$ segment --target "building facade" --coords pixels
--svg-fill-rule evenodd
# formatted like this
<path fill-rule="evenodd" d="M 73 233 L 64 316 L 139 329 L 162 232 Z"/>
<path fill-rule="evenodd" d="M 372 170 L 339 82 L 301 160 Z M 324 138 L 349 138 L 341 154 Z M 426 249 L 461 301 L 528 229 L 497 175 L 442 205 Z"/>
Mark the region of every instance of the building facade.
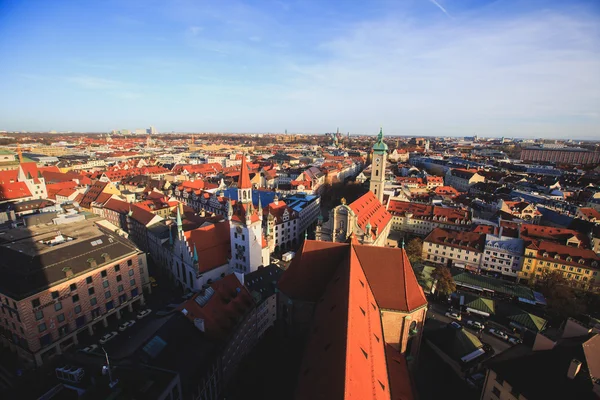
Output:
<path fill-rule="evenodd" d="M 142 288 L 141 265 L 145 265 L 145 254 L 139 251 L 133 243 L 100 227 L 90 220 L 61 226 L 58 235 L 55 227 L 31 227 L 26 230 L 12 229 L 13 239 L 0 244 L 3 265 L 0 290 L 2 306 L 2 343 L 17 353 L 26 364 L 39 366 L 55 355 L 78 343 L 81 334 L 93 334 L 96 323 L 101 323 L 106 327 L 110 318 L 120 319 L 123 308 L 131 310 L 135 302 L 145 303 Z M 16 267 L 25 264 L 31 265 L 26 269 Z"/>

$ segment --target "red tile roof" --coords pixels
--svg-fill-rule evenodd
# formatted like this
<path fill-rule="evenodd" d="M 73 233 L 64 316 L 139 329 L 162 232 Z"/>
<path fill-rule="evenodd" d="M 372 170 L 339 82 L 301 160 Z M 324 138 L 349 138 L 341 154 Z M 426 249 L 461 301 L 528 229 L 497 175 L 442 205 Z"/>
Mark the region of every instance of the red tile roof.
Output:
<path fill-rule="evenodd" d="M 310 334 L 302 364 L 295 398 L 299 400 L 326 399 L 384 399 L 413 400 L 412 388 L 405 362 L 397 351 L 385 344 L 380 314 L 382 303 L 396 305 L 397 297 L 379 284 L 392 272 L 388 266 L 384 267 L 376 277 L 372 277 L 382 259 L 391 259 L 387 264 L 394 269 L 406 269 L 404 276 L 412 275 L 411 279 L 405 280 L 410 291 L 415 284 L 419 291 L 416 297 L 422 297 L 422 306 L 427 303 L 417 283 L 404 250 L 367 246 L 306 241 L 300 253 L 295 257 L 301 261 L 292 264 L 280 280 L 279 289 L 287 296 L 293 280 L 308 278 L 295 274 L 291 270 L 303 268 L 305 272 L 311 271 L 317 273 L 312 282 L 318 282 L 324 292 L 316 307 Z M 319 269 L 327 269 L 329 277 L 326 287 L 316 278 L 324 278 Z M 306 285 L 307 295 L 299 298 L 314 297 L 314 290 Z M 405 286 L 396 280 L 392 292 Z M 416 298 L 407 302 L 415 305 L 421 301 Z M 290 285 L 281 286 L 285 278 L 290 280 Z M 399 257 L 402 261 L 402 268 L 394 260 Z M 382 254 L 381 250 L 390 250 L 394 253 Z M 398 274 L 392 273 L 392 280 L 398 278 Z"/>
<path fill-rule="evenodd" d="M 79 205 L 85 208 L 89 208 L 92 202 L 96 201 L 96 200 L 100 195 L 108 184 L 107 182 L 98 181 L 92 185 L 84 195 Z"/>
<path fill-rule="evenodd" d="M 354 247 L 358 258 L 380 307 L 388 309 L 411 311 L 428 303 L 414 273 L 410 262 L 404 249 L 360 245 Z"/>
<path fill-rule="evenodd" d="M 248 170 L 246 159 L 245 155 L 242 159 L 240 170 L 240 177 L 238 181 L 238 185 L 237 185 L 239 189 L 248 189 L 252 187 Z"/>
<path fill-rule="evenodd" d="M 13 200 L 32 196 L 25 182 L 16 182 L 10 183 L 0 184 L 0 201 Z"/>
<path fill-rule="evenodd" d="M 223 221 L 185 232 L 184 234 L 188 243 L 189 247 L 192 253 L 195 245 L 198 256 L 198 269 L 200 273 L 205 272 L 228 263 L 228 259 L 231 257 L 230 230 L 229 221 Z"/>
<path fill-rule="evenodd" d="M 446 245 L 456 248 L 481 252 L 483 251 L 485 244 L 485 233 L 456 231 L 447 229 L 436 228 L 423 240 L 427 242 Z"/>
<path fill-rule="evenodd" d="M 364 231 L 368 222 L 371 224 L 373 234 L 375 232 L 381 233 L 390 221 L 392 217 L 374 194 L 370 191 L 349 205 L 351 209 L 357 216 L 357 225 Z"/>
<path fill-rule="evenodd" d="M 181 305 L 179 309 L 185 309 L 187 313 L 186 317 L 194 323 L 196 319 L 203 319 L 205 334 L 211 338 L 225 340 L 233 331 L 238 321 L 248 312 L 254 307 L 254 302 L 252 297 L 244 285 L 242 285 L 234 274 L 230 274 L 210 285 L 215 292 L 203 307 L 195 299 L 204 293 L 199 293 Z"/>

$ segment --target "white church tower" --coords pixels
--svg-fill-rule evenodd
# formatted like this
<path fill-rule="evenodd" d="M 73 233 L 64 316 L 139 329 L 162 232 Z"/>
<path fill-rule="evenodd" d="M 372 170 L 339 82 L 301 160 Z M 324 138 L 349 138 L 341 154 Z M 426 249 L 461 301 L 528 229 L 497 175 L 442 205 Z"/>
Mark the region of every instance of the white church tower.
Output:
<path fill-rule="evenodd" d="M 263 265 L 263 258 L 262 211 L 260 208 L 260 202 L 258 209 L 255 209 L 252 202 L 252 187 L 250 179 L 245 154 L 242 159 L 240 175 L 238 182 L 238 199 L 234 207 L 229 201 L 227 216 L 230 224 L 231 254 L 230 266 L 234 272 L 246 274 L 257 270 L 260 265 Z"/>
<path fill-rule="evenodd" d="M 373 147 L 372 166 L 370 185 L 370 190 L 379 200 L 383 205 L 383 201 L 385 182 L 385 176 L 386 162 L 388 147 L 383 141 L 383 134 L 381 127 L 376 142 Z"/>

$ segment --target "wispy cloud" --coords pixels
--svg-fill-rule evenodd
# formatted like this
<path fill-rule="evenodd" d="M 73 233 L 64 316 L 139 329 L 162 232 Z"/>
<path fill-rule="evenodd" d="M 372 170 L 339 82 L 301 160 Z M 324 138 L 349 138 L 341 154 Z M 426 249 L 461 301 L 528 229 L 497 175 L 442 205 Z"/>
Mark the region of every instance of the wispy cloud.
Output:
<path fill-rule="evenodd" d="M 189 33 L 193 36 L 197 36 L 203 29 L 202 27 L 198 26 L 192 26 L 188 28 Z"/>
<path fill-rule="evenodd" d="M 435 0 L 429 0 L 430 2 L 436 6 L 445 14 L 449 17 L 452 18 L 452 16 L 448 13 L 446 9 Z"/>
<path fill-rule="evenodd" d="M 540 12 L 514 17 L 478 16 L 459 24 L 442 22 L 425 27 L 396 18 L 373 20 L 357 24 L 343 34 L 320 45 L 322 59 L 312 63 L 292 63 L 289 71 L 297 77 L 290 83 L 289 100 L 302 105 L 306 113 L 320 115 L 320 109 L 327 109 L 328 119 L 343 120 L 353 126 L 365 128 L 374 121 L 382 121 L 397 133 L 428 132 L 450 133 L 473 132 L 513 135 L 551 133 L 564 128 L 554 122 L 572 115 L 590 115 L 600 109 L 600 26 L 595 18 L 573 13 Z M 600 128 L 596 119 L 591 119 L 577 129 L 581 135 L 595 135 Z"/>

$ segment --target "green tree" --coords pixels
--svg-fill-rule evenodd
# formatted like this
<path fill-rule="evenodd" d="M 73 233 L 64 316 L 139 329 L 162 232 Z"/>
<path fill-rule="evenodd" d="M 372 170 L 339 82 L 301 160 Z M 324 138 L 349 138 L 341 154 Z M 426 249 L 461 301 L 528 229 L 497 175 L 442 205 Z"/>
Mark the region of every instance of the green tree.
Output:
<path fill-rule="evenodd" d="M 431 273 L 431 277 L 435 280 L 436 292 L 439 294 L 446 295 L 446 296 L 456 291 L 456 285 L 454 281 L 453 277 L 449 268 L 445 266 L 439 266 Z"/>
<path fill-rule="evenodd" d="M 536 282 L 537 289 L 545 296 L 548 306 L 548 313 L 551 318 L 564 319 L 570 316 L 575 316 L 585 311 L 585 304 L 577 297 L 575 292 L 567 280 L 560 271 L 548 271 L 546 270 Z"/>
<path fill-rule="evenodd" d="M 420 262 L 422 259 L 422 251 L 423 243 L 422 239 L 418 238 L 414 238 L 407 243 L 406 247 L 405 245 L 405 250 L 410 261 L 412 263 Z"/>

